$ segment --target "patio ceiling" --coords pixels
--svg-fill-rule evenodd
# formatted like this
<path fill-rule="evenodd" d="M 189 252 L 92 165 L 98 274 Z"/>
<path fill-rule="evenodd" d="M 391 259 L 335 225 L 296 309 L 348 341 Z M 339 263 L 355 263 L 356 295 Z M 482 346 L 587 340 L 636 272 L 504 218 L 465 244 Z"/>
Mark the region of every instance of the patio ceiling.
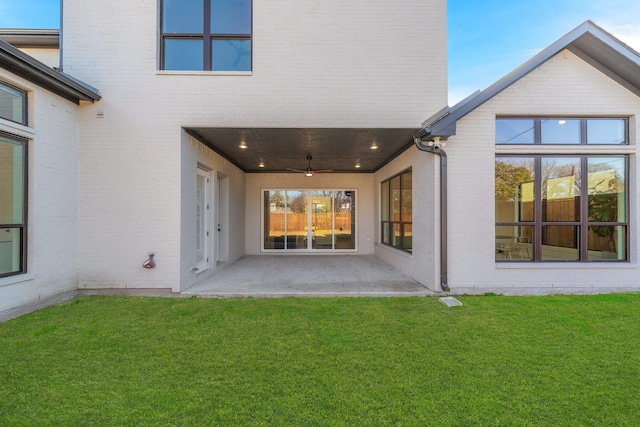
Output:
<path fill-rule="evenodd" d="M 414 128 L 247 128 L 196 127 L 185 129 L 188 133 L 233 163 L 245 172 L 290 172 L 287 168 L 304 170 L 308 167 L 307 154 L 312 156 L 311 166 L 313 170 L 329 169 L 335 172 L 374 172 L 412 145 Z"/>

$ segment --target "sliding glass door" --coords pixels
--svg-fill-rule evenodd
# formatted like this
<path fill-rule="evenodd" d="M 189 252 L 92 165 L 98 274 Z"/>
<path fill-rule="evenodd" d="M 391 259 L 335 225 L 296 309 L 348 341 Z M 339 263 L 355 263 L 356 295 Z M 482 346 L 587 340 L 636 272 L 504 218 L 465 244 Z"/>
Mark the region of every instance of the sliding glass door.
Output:
<path fill-rule="evenodd" d="M 335 190 L 265 190 L 263 194 L 263 250 L 302 251 L 317 251 L 356 250 L 355 202 L 355 191 Z"/>

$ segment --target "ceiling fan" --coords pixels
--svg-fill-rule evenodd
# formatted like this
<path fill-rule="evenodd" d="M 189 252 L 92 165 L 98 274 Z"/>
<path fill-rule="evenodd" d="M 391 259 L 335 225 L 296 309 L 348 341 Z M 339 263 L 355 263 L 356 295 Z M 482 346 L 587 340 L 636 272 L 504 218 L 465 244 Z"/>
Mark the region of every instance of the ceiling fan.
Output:
<path fill-rule="evenodd" d="M 306 175 L 305 176 L 309 177 L 313 176 L 313 173 L 320 173 L 333 172 L 333 170 L 329 169 L 317 170 L 313 170 L 311 167 L 311 163 L 312 157 L 311 155 L 307 155 L 308 167 L 304 170 L 296 169 L 292 168 L 288 168 L 286 169 L 290 171 L 303 173 Z"/>

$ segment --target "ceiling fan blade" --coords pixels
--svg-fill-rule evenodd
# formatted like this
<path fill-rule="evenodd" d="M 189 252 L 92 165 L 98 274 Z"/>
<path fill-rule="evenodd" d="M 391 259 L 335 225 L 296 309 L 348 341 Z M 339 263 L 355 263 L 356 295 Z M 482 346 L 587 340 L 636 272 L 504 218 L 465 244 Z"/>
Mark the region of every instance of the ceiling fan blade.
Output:
<path fill-rule="evenodd" d="M 330 169 L 315 170 L 315 169 L 311 171 L 314 173 L 325 173 L 334 172 L 334 170 Z"/>
<path fill-rule="evenodd" d="M 286 168 L 287 170 L 300 173 L 304 173 L 307 171 L 298 169 L 290 168 Z"/>

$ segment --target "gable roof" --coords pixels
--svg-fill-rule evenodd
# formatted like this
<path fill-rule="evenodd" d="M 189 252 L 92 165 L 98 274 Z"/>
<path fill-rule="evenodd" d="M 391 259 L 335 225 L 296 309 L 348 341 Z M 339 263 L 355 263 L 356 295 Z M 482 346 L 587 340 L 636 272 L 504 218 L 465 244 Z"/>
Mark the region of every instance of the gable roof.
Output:
<path fill-rule="evenodd" d="M 489 100 L 528 74 L 565 49 L 567 49 L 583 60 L 638 96 L 640 96 L 640 54 L 595 24 L 591 21 L 586 21 L 513 71 L 482 91 L 478 91 L 452 107 L 446 107 L 422 123 L 423 128 L 414 134 L 415 138 L 427 138 L 440 137 L 444 139 L 455 134 L 457 121 Z"/>
<path fill-rule="evenodd" d="M 81 82 L 62 72 L 57 71 L 51 68 L 21 51 L 7 42 L 0 39 L 0 67 L 9 71 L 67 99 L 78 104 L 82 101 L 94 102 L 100 100 L 101 96 L 97 92 L 97 90 Z"/>

